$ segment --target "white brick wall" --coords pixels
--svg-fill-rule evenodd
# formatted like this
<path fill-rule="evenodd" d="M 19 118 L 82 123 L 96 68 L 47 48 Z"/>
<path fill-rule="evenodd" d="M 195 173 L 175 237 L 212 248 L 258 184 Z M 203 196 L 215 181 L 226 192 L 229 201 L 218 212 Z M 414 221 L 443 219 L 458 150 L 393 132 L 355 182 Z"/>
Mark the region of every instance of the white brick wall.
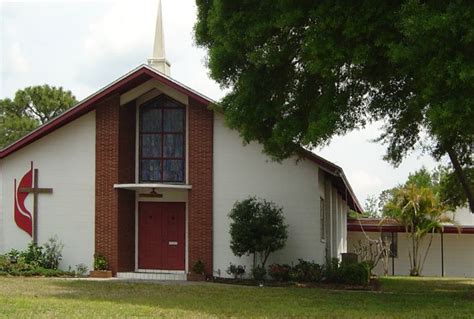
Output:
<path fill-rule="evenodd" d="M 14 220 L 14 179 L 20 180 L 25 173 L 30 169 L 30 162 L 34 161 L 34 167 L 39 170 L 39 186 L 53 188 L 53 194 L 39 194 L 39 217 L 39 243 L 42 244 L 55 234 L 64 245 L 61 267 L 67 269 L 70 265 L 73 269 L 78 263 L 85 263 L 91 270 L 93 261 L 94 245 L 95 180 L 95 112 L 91 112 L 10 155 L 0 161 L 1 172 L 0 231 L 4 239 L 0 243 L 0 254 L 13 248 L 18 249 L 24 249 L 32 239 L 27 233 L 17 227 Z M 32 213 L 32 196 L 28 195 L 26 205 Z"/>
<path fill-rule="evenodd" d="M 214 270 L 221 276 L 226 276 L 226 270 L 230 263 L 246 265 L 249 271 L 252 263 L 250 256 L 239 258 L 234 256 L 230 248 L 230 238 L 229 231 L 230 221 L 228 214 L 237 200 L 242 200 L 254 195 L 274 202 L 278 205 L 283 207 L 287 224 L 289 224 L 289 236 L 285 248 L 271 255 L 268 265 L 273 262 L 286 263 L 296 263 L 298 258 L 323 263 L 325 259 L 325 244 L 320 239 L 320 228 L 319 199 L 324 196 L 324 190 L 320 187 L 325 184 L 318 176 L 318 165 L 308 160 L 301 160 L 297 163 L 295 158 L 286 160 L 281 163 L 273 162 L 262 153 L 262 147 L 254 143 L 244 146 L 237 132 L 231 130 L 224 126 L 223 116 L 216 114 L 214 125 L 214 193 L 213 200 L 214 217 L 213 221 L 214 229 L 213 247 L 214 261 Z M 345 238 L 335 238 L 341 249 L 345 246 Z M 344 236 L 340 230 L 337 236 Z M 332 202 L 325 200 L 327 206 Z"/>

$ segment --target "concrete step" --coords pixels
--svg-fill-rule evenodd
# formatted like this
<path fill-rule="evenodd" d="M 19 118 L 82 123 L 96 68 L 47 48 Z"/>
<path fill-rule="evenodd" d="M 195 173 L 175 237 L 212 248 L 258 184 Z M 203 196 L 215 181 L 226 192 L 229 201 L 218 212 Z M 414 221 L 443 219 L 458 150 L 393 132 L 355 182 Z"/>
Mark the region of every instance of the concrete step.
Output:
<path fill-rule="evenodd" d="M 183 281 L 187 280 L 185 272 L 160 272 L 155 272 L 117 272 L 117 278 L 127 279 L 148 280 L 172 280 Z"/>

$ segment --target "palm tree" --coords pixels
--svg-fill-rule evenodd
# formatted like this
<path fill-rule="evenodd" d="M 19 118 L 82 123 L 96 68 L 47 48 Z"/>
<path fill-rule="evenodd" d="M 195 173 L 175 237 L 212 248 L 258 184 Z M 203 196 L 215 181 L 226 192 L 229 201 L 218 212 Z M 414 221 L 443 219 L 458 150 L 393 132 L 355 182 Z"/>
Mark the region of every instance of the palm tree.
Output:
<path fill-rule="evenodd" d="M 391 218 L 403 225 L 410 240 L 409 258 L 410 262 L 410 276 L 420 276 L 432 242 L 434 233 L 443 229 L 443 223 L 453 223 L 452 219 L 448 217 L 445 213 L 447 209 L 441 204 L 438 198 L 431 188 L 425 187 L 420 187 L 413 184 L 407 184 L 407 185 L 394 189 L 391 198 L 384 207 L 384 216 L 383 223 L 387 218 Z M 427 234 L 431 234 L 428 245 L 423 253 L 422 241 Z"/>

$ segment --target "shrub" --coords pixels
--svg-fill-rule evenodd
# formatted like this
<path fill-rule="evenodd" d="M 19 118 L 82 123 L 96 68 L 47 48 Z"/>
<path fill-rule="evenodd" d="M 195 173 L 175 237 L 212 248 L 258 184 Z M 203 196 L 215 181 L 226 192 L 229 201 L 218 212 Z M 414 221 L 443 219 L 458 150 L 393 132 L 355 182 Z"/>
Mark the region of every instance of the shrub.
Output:
<path fill-rule="evenodd" d="M 43 247 L 39 246 L 35 243 L 34 242 L 30 242 L 28 246 L 27 250 L 20 252 L 19 256 L 23 258 L 23 261 L 27 264 L 34 266 L 43 266 L 45 261 L 44 258 Z"/>
<path fill-rule="evenodd" d="M 76 265 L 76 275 L 80 277 L 85 277 L 87 275 L 88 271 L 88 266 L 83 263 Z"/>
<path fill-rule="evenodd" d="M 6 255 L 12 263 L 16 263 L 19 258 L 20 258 L 21 252 L 15 249 L 11 249 Z"/>
<path fill-rule="evenodd" d="M 327 259 L 322 271 L 322 280 L 327 282 L 334 283 L 340 283 L 342 280 L 341 269 L 339 261 L 336 257 L 331 259 Z"/>
<path fill-rule="evenodd" d="M 290 276 L 291 266 L 290 266 L 286 264 L 279 264 L 275 263 L 271 265 L 270 265 L 268 269 L 268 273 L 272 279 L 279 282 L 283 282 L 288 281 L 290 280 Z"/>
<path fill-rule="evenodd" d="M 10 250 L 6 255 L 0 255 L 0 275 L 25 276 L 44 276 L 48 277 L 57 276 L 73 276 L 76 274 L 71 271 L 62 271 L 57 269 L 61 259 L 63 246 L 56 237 L 50 239 L 43 246 L 39 246 L 32 242 L 28 246 L 26 250 L 21 251 L 14 249 Z"/>
<path fill-rule="evenodd" d="M 261 266 L 257 266 L 253 268 L 252 269 L 252 276 L 254 280 L 258 282 L 262 282 L 265 280 L 266 274 L 267 273 L 265 268 Z"/>
<path fill-rule="evenodd" d="M 38 268 L 33 268 L 26 270 L 21 271 L 17 270 L 10 271 L 8 275 L 17 276 L 22 276 L 29 277 L 33 276 L 54 277 L 73 277 L 75 276 L 74 272 L 65 271 L 54 269 L 48 269 L 41 267 L 36 267 Z"/>
<path fill-rule="evenodd" d="M 316 263 L 303 260 L 304 259 L 299 259 L 299 262 L 291 270 L 291 277 L 294 281 L 301 282 L 320 282 L 322 278 L 322 267 Z"/>
<path fill-rule="evenodd" d="M 10 268 L 10 257 L 7 255 L 0 255 L 0 272 L 7 272 Z"/>
<path fill-rule="evenodd" d="M 346 264 L 341 267 L 341 278 L 343 283 L 353 285 L 366 285 L 369 283 L 370 273 L 369 267 L 363 263 L 357 263 L 355 264 Z"/>
<path fill-rule="evenodd" d="M 15 249 L 12 249 L 6 254 L 4 260 L 3 258 L 2 266 L 3 270 L 9 273 L 13 271 L 18 271 L 18 272 L 30 270 L 31 269 L 38 266 L 37 264 L 33 265 L 28 264 L 25 260 L 25 252 L 19 251 Z"/>
<path fill-rule="evenodd" d="M 55 270 L 59 268 L 59 263 L 62 259 L 62 250 L 64 246 L 58 239 L 57 237 L 51 237 L 44 245 L 44 250 L 43 261 L 42 266 L 47 269 L 53 269 Z"/>
<path fill-rule="evenodd" d="M 205 270 L 205 264 L 200 260 L 199 260 L 193 265 L 192 269 L 192 273 L 197 274 L 204 274 Z"/>
<path fill-rule="evenodd" d="M 108 270 L 108 263 L 106 258 L 105 257 L 105 256 L 100 255 L 96 255 L 94 258 L 94 270 L 101 270 L 103 271 Z"/>
<path fill-rule="evenodd" d="M 287 237 L 287 230 L 288 226 L 284 222 L 284 218 L 282 209 L 271 202 L 264 200 L 257 200 L 254 196 L 245 200 L 235 203 L 229 215 L 232 221 L 230 227 L 231 243 L 230 247 L 235 255 L 240 257 L 244 255 L 253 255 L 254 260 L 253 267 L 259 266 L 265 268 L 266 261 L 271 253 L 284 247 Z"/>
<path fill-rule="evenodd" d="M 231 263 L 227 269 L 227 274 L 231 275 L 235 278 L 234 279 L 242 278 L 246 271 L 246 267 L 241 265 L 235 265 Z"/>

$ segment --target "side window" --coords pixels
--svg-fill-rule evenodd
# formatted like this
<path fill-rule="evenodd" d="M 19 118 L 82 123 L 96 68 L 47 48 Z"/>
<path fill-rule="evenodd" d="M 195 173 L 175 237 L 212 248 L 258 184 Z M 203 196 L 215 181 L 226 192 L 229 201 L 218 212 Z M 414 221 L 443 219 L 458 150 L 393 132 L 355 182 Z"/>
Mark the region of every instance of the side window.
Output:
<path fill-rule="evenodd" d="M 320 237 L 323 242 L 326 238 L 326 231 L 325 212 L 325 207 L 324 198 L 321 197 L 320 200 Z"/>

